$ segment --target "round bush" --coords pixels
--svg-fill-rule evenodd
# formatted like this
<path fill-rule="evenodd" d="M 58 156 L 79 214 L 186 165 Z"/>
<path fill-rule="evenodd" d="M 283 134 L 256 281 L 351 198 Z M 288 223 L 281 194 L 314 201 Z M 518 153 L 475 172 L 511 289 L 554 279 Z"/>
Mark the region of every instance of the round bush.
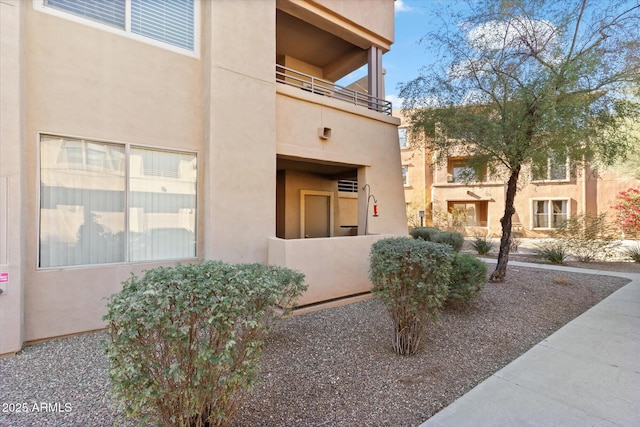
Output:
<path fill-rule="evenodd" d="M 199 264 L 160 267 L 147 271 L 142 279 L 134 275 L 124 283 L 121 291 L 110 298 L 106 319 L 109 327 L 109 339 L 106 349 L 114 398 L 126 415 L 167 426 L 225 425 L 236 410 L 245 392 L 256 379 L 263 340 L 275 315 L 273 308 L 276 304 L 287 307 L 304 291 L 303 275 L 287 269 L 256 264 L 233 265 L 215 261 L 206 261 Z"/>
<path fill-rule="evenodd" d="M 406 237 L 381 239 L 371 246 L 369 276 L 374 285 L 372 291 L 383 302 L 393 321 L 393 347 L 397 354 L 414 354 L 419 346 L 423 325 L 428 318 L 436 319 L 449 291 L 447 285 L 451 268 L 451 249 L 446 245 Z"/>
<path fill-rule="evenodd" d="M 443 231 L 433 236 L 432 241 L 439 243 L 446 244 L 452 247 L 454 251 L 459 252 L 464 244 L 464 237 L 461 233 L 453 231 Z"/>
<path fill-rule="evenodd" d="M 452 261 L 452 268 L 449 280 L 449 291 L 447 301 L 456 302 L 469 303 L 479 295 L 484 288 L 486 282 L 487 266 L 484 262 L 469 254 L 457 254 Z"/>
<path fill-rule="evenodd" d="M 440 233 L 440 230 L 434 227 L 417 227 L 412 229 L 409 234 L 415 239 L 421 239 L 427 241 L 433 241 L 433 236 L 434 236 Z"/>

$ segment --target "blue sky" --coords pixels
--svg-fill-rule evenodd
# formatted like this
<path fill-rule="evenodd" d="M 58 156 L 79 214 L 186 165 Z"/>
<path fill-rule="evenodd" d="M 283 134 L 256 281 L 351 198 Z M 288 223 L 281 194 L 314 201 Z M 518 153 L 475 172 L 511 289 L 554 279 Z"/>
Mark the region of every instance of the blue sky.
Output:
<path fill-rule="evenodd" d="M 465 2 L 458 0 L 395 0 L 395 39 L 390 51 L 383 55 L 383 67 L 386 71 L 385 82 L 386 99 L 392 101 L 394 108 L 401 108 L 401 103 L 398 97 L 397 83 L 405 83 L 418 77 L 419 69 L 430 62 L 430 56 L 425 45 L 419 43 L 420 39 L 433 29 L 432 25 L 436 20 L 435 9 L 442 7 L 452 7 L 463 6 Z M 347 85 L 366 74 L 366 66 L 345 77 L 339 84 Z"/>
<path fill-rule="evenodd" d="M 397 87 L 398 83 L 405 83 L 418 77 L 419 69 L 430 62 L 430 56 L 425 45 L 419 43 L 420 39 L 433 29 L 432 25 L 436 19 L 434 12 L 435 8 L 445 5 L 454 6 L 459 1 L 455 0 L 395 0 L 395 39 L 390 51 L 383 55 L 383 67 L 386 71 L 385 84 L 386 98 L 394 103 L 394 108 L 400 108 Z"/>

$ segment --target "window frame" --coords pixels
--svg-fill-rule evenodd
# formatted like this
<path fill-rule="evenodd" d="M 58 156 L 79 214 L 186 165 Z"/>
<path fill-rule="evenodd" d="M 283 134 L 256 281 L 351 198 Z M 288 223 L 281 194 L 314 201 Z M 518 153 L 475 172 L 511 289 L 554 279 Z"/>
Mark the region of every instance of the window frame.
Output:
<path fill-rule="evenodd" d="M 142 35 L 131 32 L 131 0 L 125 0 L 125 28 L 121 29 L 96 20 L 53 7 L 46 4 L 47 0 L 32 0 L 34 10 L 70 21 L 118 35 L 150 45 L 184 55 L 196 58 L 200 58 L 200 23 L 201 9 L 199 1 L 192 0 L 194 5 L 193 28 L 193 50 L 191 50 L 180 47 Z"/>
<path fill-rule="evenodd" d="M 452 225 L 455 221 L 452 210 L 457 205 L 464 205 L 465 219 L 461 225 L 465 227 L 474 227 L 487 228 L 489 225 L 489 209 L 488 200 L 476 200 L 472 201 L 468 200 L 447 200 L 447 212 L 451 217 Z M 468 206 L 470 206 L 473 205 L 474 219 L 472 223 L 467 222 L 467 218 Z"/>
<path fill-rule="evenodd" d="M 532 230 L 555 230 L 559 227 L 552 227 L 553 221 L 552 203 L 555 201 L 561 201 L 566 203 L 566 207 L 565 218 L 567 221 L 571 216 L 571 198 L 567 197 L 543 197 L 541 198 L 534 198 L 530 199 L 530 207 L 531 219 L 530 224 Z M 541 201 L 549 203 L 549 210 L 547 213 L 547 227 L 542 227 L 536 226 L 536 204 Z"/>
<path fill-rule="evenodd" d="M 531 166 L 531 183 L 552 183 L 571 182 L 571 167 L 570 160 L 568 156 L 566 156 L 565 165 L 565 177 L 560 179 L 552 179 L 551 174 L 553 167 L 553 163 L 554 161 L 552 156 L 547 156 L 546 173 L 544 179 L 537 179 L 534 175 L 534 165 Z"/>
<path fill-rule="evenodd" d="M 409 147 L 407 136 L 407 128 L 398 128 L 398 132 L 399 144 L 400 149 L 408 149 Z M 401 138 L 401 134 L 402 132 L 403 136 Z"/>
<path fill-rule="evenodd" d="M 488 167 L 485 165 L 479 168 L 475 168 L 469 165 L 470 157 L 451 156 L 447 158 L 447 183 L 452 184 L 482 183 L 488 182 Z M 470 178 L 472 174 L 474 178 L 470 180 L 458 179 L 455 173 L 456 169 L 462 169 L 467 171 Z"/>
<path fill-rule="evenodd" d="M 136 143 L 118 140 L 111 140 L 43 131 L 37 133 L 36 139 L 37 155 L 36 191 L 37 202 L 36 209 L 37 232 L 35 238 L 36 242 L 36 270 L 69 270 L 83 268 L 100 268 L 118 265 L 129 265 L 149 263 L 163 263 L 175 261 L 184 261 L 197 260 L 199 256 L 198 234 L 199 208 L 198 200 L 199 196 L 199 154 L 197 150 L 189 150 Z M 123 161 L 125 186 L 124 191 L 124 231 L 125 239 L 124 243 L 125 257 L 124 261 L 104 263 L 77 264 L 41 267 L 41 253 L 40 249 L 42 228 L 41 213 L 42 197 L 41 193 L 42 185 L 42 162 L 41 143 L 43 137 L 64 138 L 111 145 L 119 145 L 123 147 L 125 155 Z M 197 168 L 196 172 L 195 215 L 194 222 L 195 252 L 194 256 L 180 258 L 143 260 L 132 261 L 130 252 L 130 207 L 131 180 L 130 161 L 132 148 L 156 151 L 170 152 L 195 156 Z"/>
<path fill-rule="evenodd" d="M 403 181 L 403 186 L 406 187 L 410 187 L 409 174 L 409 165 L 405 164 L 403 164 L 402 166 L 401 164 L 401 169 Z"/>

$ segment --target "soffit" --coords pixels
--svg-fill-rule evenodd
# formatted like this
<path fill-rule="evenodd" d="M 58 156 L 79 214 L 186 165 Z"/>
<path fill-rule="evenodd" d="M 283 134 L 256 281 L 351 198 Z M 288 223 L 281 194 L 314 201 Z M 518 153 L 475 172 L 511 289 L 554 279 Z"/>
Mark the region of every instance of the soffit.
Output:
<path fill-rule="evenodd" d="M 303 161 L 285 157 L 278 156 L 277 161 L 277 170 L 292 170 L 326 176 L 331 179 L 357 179 L 357 166 L 345 164 L 317 161 Z"/>
<path fill-rule="evenodd" d="M 276 54 L 281 55 L 287 55 L 312 65 L 323 69 L 338 61 L 342 61 L 346 58 L 356 55 L 366 60 L 363 49 L 341 38 L 282 11 L 277 9 L 276 14 Z"/>

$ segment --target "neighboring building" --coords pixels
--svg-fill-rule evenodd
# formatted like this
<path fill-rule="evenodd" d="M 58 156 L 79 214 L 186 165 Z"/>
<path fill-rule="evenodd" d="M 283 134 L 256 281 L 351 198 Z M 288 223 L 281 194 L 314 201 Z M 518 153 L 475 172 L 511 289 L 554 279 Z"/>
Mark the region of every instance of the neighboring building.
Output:
<path fill-rule="evenodd" d="M 432 155 L 423 148 L 417 148 L 411 145 L 408 129 L 404 124 L 398 129 L 399 135 L 399 143 L 401 151 L 401 161 L 405 199 L 408 223 L 409 228 L 420 226 L 429 226 L 433 225 L 432 218 L 432 210 L 431 195 L 433 180 L 433 174 Z"/>
<path fill-rule="evenodd" d="M 105 298 L 119 290 L 123 279 L 157 266 L 212 258 L 232 262 L 262 262 L 294 268 L 305 273 L 309 289 L 299 303 L 312 304 L 365 292 L 371 287 L 367 276 L 369 245 L 386 235 L 407 234 L 397 129 L 400 120 L 391 116 L 391 105 L 384 100 L 381 57 L 393 43 L 394 0 L 341 1 L 329 0 L 177 0 L 165 9 L 161 2 L 60 0 L 2 0 L 0 7 L 0 290 L 0 354 L 17 352 L 25 342 L 104 328 Z M 336 86 L 333 82 L 368 63 L 367 93 Z M 380 214 L 373 216 L 373 202 Z"/>
<path fill-rule="evenodd" d="M 399 129 L 403 171 L 406 170 L 405 189 L 409 226 L 420 225 L 419 210 L 426 210 L 429 215 L 424 224 L 447 229 L 457 229 L 468 235 L 499 236 L 502 232 L 500 221 L 504 213 L 506 189 L 506 181 L 503 175 L 491 176 L 487 167 L 472 169 L 468 164 L 468 158 L 452 153 L 445 164 L 434 164 L 434 156 L 415 143 L 402 145 L 405 123 Z M 569 217 L 582 213 L 596 215 L 606 212 L 610 213 L 609 219 L 614 220 L 614 212 L 611 208 L 619 192 L 628 188 L 640 186 L 640 180 L 615 168 L 599 171 L 593 169 L 588 165 L 578 165 L 566 158 L 549 158 L 546 164 L 535 167 L 524 167 L 520 175 L 519 186 L 515 201 L 515 213 L 513 217 L 513 231 L 524 237 L 547 237 Z"/>

